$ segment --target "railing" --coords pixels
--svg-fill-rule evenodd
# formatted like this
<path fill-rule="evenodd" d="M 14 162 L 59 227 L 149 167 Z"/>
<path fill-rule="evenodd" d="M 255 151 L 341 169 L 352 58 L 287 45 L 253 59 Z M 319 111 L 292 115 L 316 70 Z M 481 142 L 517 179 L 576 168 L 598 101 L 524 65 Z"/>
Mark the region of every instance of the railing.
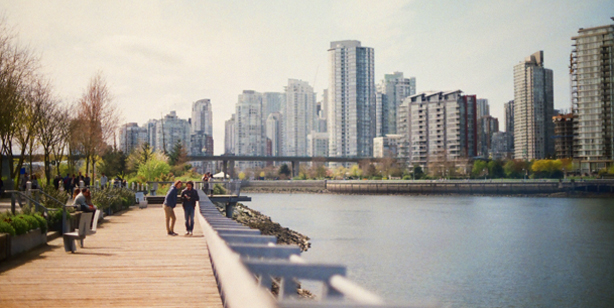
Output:
<path fill-rule="evenodd" d="M 220 186 L 225 189 L 225 194 L 229 195 L 238 196 L 240 195 L 241 185 L 241 181 L 239 180 L 219 181 L 221 180 L 212 180 L 207 182 L 201 181 L 193 181 L 195 189 L 200 190 L 204 189 L 206 184 L 209 190 L 208 192 L 212 192 L 216 185 Z M 175 182 L 165 181 L 153 181 L 145 183 L 140 185 L 141 191 L 153 192 L 155 194 L 159 185 L 164 185 L 168 184 L 171 185 Z M 139 185 L 135 183 L 135 189 L 139 191 Z"/>
<path fill-rule="evenodd" d="M 300 250 L 299 246 L 277 245 L 275 236 L 261 235 L 259 230 L 251 229 L 223 216 L 214 204 L 205 197 L 203 192 L 199 190 L 200 198 L 199 206 L 201 215 L 197 215 L 209 249 L 209 254 L 224 306 L 228 308 L 249 307 L 259 308 L 278 307 L 292 308 L 305 307 L 409 307 L 407 306 L 387 305 L 382 298 L 363 288 L 345 278 L 346 268 L 340 265 L 309 263 L 300 257 Z M 298 300 L 297 287 L 297 279 L 320 281 L 324 286 L 321 301 Z M 270 291 L 274 283 L 278 286 L 277 298 L 273 297 Z"/>

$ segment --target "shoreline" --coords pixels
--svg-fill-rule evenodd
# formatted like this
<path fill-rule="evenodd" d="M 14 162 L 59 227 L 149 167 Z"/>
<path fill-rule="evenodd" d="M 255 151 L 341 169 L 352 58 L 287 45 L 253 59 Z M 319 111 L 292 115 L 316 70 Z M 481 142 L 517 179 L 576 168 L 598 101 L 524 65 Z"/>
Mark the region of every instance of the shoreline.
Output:
<path fill-rule="evenodd" d="M 296 188 L 286 187 L 282 188 L 276 187 L 248 187 L 242 188 L 242 192 L 249 193 L 286 194 L 322 194 L 345 195 L 371 195 L 394 196 L 424 196 L 453 197 L 462 196 L 485 197 L 512 197 L 525 198 L 529 197 L 546 198 L 614 198 L 614 193 L 606 192 L 602 193 L 588 192 L 567 192 L 545 193 L 523 194 L 472 194 L 450 193 L 365 193 L 354 193 L 332 192 L 325 189 Z"/>

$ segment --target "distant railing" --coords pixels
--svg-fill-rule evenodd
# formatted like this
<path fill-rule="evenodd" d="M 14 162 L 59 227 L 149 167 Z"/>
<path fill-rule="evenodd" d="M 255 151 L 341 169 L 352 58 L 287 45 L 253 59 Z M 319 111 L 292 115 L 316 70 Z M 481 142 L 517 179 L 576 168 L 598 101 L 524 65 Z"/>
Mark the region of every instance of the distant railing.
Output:
<path fill-rule="evenodd" d="M 209 250 L 209 254 L 224 306 L 228 308 L 250 307 L 259 308 L 280 307 L 291 308 L 306 307 L 410 307 L 403 305 L 389 305 L 380 297 L 345 278 L 346 266 L 315 263 L 309 263 L 300 257 L 300 250 L 299 246 L 276 245 L 276 236 L 261 235 L 259 230 L 251 229 L 223 216 L 214 204 L 201 194 L 199 205 L 200 211 L 198 217 Z M 323 284 L 322 300 L 298 300 L 297 287 L 297 279 L 317 281 Z M 277 287 L 277 300 L 267 290 L 271 291 L 274 283 Z"/>

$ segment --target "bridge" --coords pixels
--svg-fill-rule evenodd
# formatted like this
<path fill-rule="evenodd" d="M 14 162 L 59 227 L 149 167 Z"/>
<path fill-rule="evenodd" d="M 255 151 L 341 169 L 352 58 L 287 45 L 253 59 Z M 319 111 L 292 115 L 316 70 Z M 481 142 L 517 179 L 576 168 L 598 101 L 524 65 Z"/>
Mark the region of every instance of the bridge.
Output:
<path fill-rule="evenodd" d="M 318 162 L 322 163 L 326 162 L 349 163 L 374 162 L 381 162 L 393 160 L 399 162 L 405 162 L 405 159 L 397 158 L 385 158 L 363 157 L 339 157 L 323 156 L 319 157 L 299 156 L 253 156 L 241 155 L 237 156 L 231 155 L 215 155 L 213 156 L 187 156 L 188 161 L 221 161 L 223 164 L 223 170 L 224 174 L 230 174 L 230 178 L 235 178 L 234 173 L 234 165 L 236 161 L 267 162 L 291 162 L 292 166 L 292 176 L 297 176 L 299 173 L 300 162 Z M 228 173 L 228 168 L 230 168 L 230 173 Z"/>

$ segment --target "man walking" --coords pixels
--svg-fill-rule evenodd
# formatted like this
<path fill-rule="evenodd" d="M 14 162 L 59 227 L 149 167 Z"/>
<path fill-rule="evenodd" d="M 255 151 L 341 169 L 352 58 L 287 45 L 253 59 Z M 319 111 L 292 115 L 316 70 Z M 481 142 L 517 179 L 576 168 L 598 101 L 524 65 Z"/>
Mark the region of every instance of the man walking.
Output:
<path fill-rule="evenodd" d="M 102 189 L 106 188 L 106 186 L 108 179 L 103 172 L 100 180 L 101 187 Z"/>
<path fill-rule="evenodd" d="M 186 184 L 187 188 L 183 190 L 181 194 L 181 198 L 183 202 L 183 206 L 186 223 L 186 232 L 185 236 L 193 236 L 194 221 L 194 217 L 196 201 L 199 201 L 199 197 L 197 192 L 193 189 L 193 185 L 194 185 L 192 181 L 188 181 Z"/>
<path fill-rule="evenodd" d="M 165 198 L 164 203 L 164 207 L 166 223 L 167 234 L 173 236 L 179 235 L 174 232 L 174 226 L 176 221 L 176 217 L 174 211 L 177 201 L 177 196 L 178 190 L 182 183 L 180 180 L 177 180 L 169 190 Z"/>

